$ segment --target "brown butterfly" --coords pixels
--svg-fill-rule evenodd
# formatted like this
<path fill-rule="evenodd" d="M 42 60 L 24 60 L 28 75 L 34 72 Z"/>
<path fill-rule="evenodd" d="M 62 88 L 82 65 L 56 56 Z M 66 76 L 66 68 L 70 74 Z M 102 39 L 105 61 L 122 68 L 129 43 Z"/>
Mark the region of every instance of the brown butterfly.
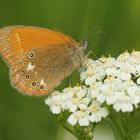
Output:
<path fill-rule="evenodd" d="M 0 29 L 0 51 L 5 61 L 8 65 L 10 69 L 10 76 L 11 82 L 14 87 L 20 91 L 29 95 L 42 95 L 47 94 L 52 91 L 55 87 L 59 85 L 63 79 L 71 74 L 75 69 L 79 68 L 82 62 L 85 55 L 84 50 L 85 46 L 81 43 L 77 42 L 70 37 L 62 33 L 43 28 L 30 26 L 11 26 L 5 27 Z"/>

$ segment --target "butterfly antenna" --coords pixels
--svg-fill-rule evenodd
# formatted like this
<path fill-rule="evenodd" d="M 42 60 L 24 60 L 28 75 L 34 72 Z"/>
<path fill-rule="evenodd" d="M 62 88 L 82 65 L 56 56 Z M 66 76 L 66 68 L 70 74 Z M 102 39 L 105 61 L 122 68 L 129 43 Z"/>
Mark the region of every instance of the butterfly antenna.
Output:
<path fill-rule="evenodd" d="M 89 51 L 87 55 L 85 56 L 87 57 L 91 54 L 98 60 L 102 63 L 105 63 L 103 61 L 99 59 L 99 58 L 93 51 Z"/>
<path fill-rule="evenodd" d="M 92 34 L 93 35 L 104 33 L 105 35 L 105 32 L 98 29 L 99 28 L 92 27 L 83 37 L 82 41 L 81 42 L 82 45 L 85 49 L 87 47 L 89 38 L 90 38 Z M 87 57 L 91 54 L 98 60 L 103 63 L 104 63 L 104 62 L 100 60 L 98 56 L 92 51 L 89 51 L 87 55 L 85 56 Z"/>
<path fill-rule="evenodd" d="M 91 36 L 92 35 L 100 34 L 101 33 L 106 33 L 102 31 L 97 28 L 93 27 L 84 35 L 82 40 L 87 42 Z"/>
<path fill-rule="evenodd" d="M 90 29 L 91 30 L 87 32 L 82 38 L 81 42 L 81 46 L 83 46 L 83 48 L 86 48 L 88 44 L 88 41 L 91 36 L 91 35 L 95 35 L 101 33 L 106 33 L 102 31 L 97 28 L 93 27 Z"/>

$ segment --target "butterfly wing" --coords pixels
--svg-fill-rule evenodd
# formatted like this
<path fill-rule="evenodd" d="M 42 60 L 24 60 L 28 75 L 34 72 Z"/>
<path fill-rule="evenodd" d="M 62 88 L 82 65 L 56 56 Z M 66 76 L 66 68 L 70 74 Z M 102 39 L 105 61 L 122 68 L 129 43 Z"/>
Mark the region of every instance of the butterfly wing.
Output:
<path fill-rule="evenodd" d="M 23 53 L 32 49 L 33 48 L 39 48 L 43 46 L 46 47 L 50 45 L 63 44 L 71 42 L 71 43 L 75 43 L 75 42 L 72 38 L 68 36 L 63 34 L 64 33 L 57 32 L 47 29 L 39 27 L 29 26 L 8 26 L 10 27 L 5 27 L 1 29 L 0 30 L 0 52 L 1 52 L 3 57 L 7 64 L 13 64 L 16 59 Z"/>
<path fill-rule="evenodd" d="M 46 94 L 53 90 L 64 78 L 71 74 L 72 71 L 79 66 L 81 57 L 81 53 L 79 53 L 78 44 L 71 38 L 61 33 L 56 32 L 46 29 L 35 27 L 15 26 L 7 27 L 0 30 L 0 51 L 3 57 L 6 61 L 10 67 L 10 76 L 12 85 L 24 93 L 31 95 L 41 95 Z"/>

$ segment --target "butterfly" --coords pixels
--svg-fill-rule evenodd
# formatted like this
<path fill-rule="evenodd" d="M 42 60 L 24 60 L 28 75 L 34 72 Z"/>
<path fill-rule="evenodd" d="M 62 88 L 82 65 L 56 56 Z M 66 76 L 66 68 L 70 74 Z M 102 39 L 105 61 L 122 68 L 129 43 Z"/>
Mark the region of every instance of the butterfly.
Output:
<path fill-rule="evenodd" d="M 31 26 L 7 26 L 9 27 L 4 27 L 0 29 L 0 53 L 5 61 L 9 67 L 10 71 L 10 78 L 12 86 L 21 92 L 30 95 L 42 95 L 47 94 L 54 90 L 54 88 L 60 84 L 65 78 L 71 74 L 74 70 L 79 68 L 85 56 L 84 49 L 85 47 L 83 43 L 75 41 L 74 39 L 60 32 L 58 32 L 48 29 L 39 27 Z"/>

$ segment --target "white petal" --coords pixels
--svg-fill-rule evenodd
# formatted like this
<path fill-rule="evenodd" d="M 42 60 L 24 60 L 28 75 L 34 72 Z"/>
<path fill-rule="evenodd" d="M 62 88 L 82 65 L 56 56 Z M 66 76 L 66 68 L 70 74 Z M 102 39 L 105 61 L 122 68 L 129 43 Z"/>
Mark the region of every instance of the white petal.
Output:
<path fill-rule="evenodd" d="M 123 104 L 122 107 L 122 112 L 132 112 L 133 110 L 133 105 L 129 103 L 130 104 Z"/>
<path fill-rule="evenodd" d="M 140 65 L 136 65 L 136 71 L 140 73 Z"/>
<path fill-rule="evenodd" d="M 105 96 L 99 94 L 98 98 L 97 96 L 97 101 L 101 102 L 99 103 L 104 103 L 106 99 Z"/>
<path fill-rule="evenodd" d="M 96 122 L 96 123 L 101 121 L 101 117 L 100 113 L 95 113 L 97 114 L 92 114 L 90 117 L 90 121 L 92 122 Z"/>
<path fill-rule="evenodd" d="M 50 106 L 52 103 L 52 101 L 50 97 L 49 97 L 45 99 L 45 104 Z"/>
<path fill-rule="evenodd" d="M 85 104 L 80 103 L 78 107 L 81 109 L 79 110 L 86 110 L 87 109 L 87 105 Z"/>
<path fill-rule="evenodd" d="M 71 103 L 72 104 L 68 104 L 68 108 L 70 112 L 75 112 L 77 110 L 77 106 Z"/>
<path fill-rule="evenodd" d="M 116 72 L 116 68 L 112 67 L 114 68 L 107 68 L 106 70 L 106 74 L 109 75 L 114 74 Z"/>
<path fill-rule="evenodd" d="M 81 98 L 85 96 L 87 92 L 86 93 L 86 88 L 82 89 L 80 89 L 78 93 L 77 91 L 77 95 L 80 99 Z"/>
<path fill-rule="evenodd" d="M 90 85 L 94 83 L 93 82 L 97 81 L 96 80 L 94 76 L 86 78 L 85 83 L 86 85 Z"/>
<path fill-rule="evenodd" d="M 101 91 L 104 92 L 109 90 L 109 86 L 105 84 L 103 84 L 100 88 Z"/>
<path fill-rule="evenodd" d="M 61 109 L 60 106 L 54 106 L 56 105 L 52 106 L 52 108 L 51 109 L 53 114 L 57 114 L 61 113 Z"/>
<path fill-rule="evenodd" d="M 140 86 L 140 78 L 137 79 L 137 84 L 139 84 Z"/>
<path fill-rule="evenodd" d="M 101 108 L 101 112 L 100 110 L 101 114 L 101 116 L 104 117 L 106 117 L 108 114 L 109 113 L 107 109 L 105 108 Z"/>
<path fill-rule="evenodd" d="M 72 91 L 68 91 L 70 92 L 67 92 L 67 98 L 70 99 L 74 96 L 74 93 Z"/>
<path fill-rule="evenodd" d="M 121 109 L 121 105 L 119 103 L 115 103 L 113 106 L 113 107 L 118 113 Z"/>
<path fill-rule="evenodd" d="M 140 97 L 136 96 L 133 100 L 133 103 L 136 107 L 140 102 Z"/>
<path fill-rule="evenodd" d="M 76 118 L 74 114 L 71 114 L 68 119 L 67 121 L 69 121 L 67 122 L 73 126 L 76 125 L 77 121 L 78 121 L 77 116 Z"/>
<path fill-rule="evenodd" d="M 127 91 L 129 93 L 127 94 L 131 96 L 135 95 L 135 91 L 137 91 L 137 87 L 135 86 L 131 86 L 132 87 L 128 87 Z"/>
<path fill-rule="evenodd" d="M 80 118 L 79 121 L 79 125 L 82 126 L 88 126 L 89 124 L 88 116 L 87 119 L 85 116 L 84 118 Z"/>
<path fill-rule="evenodd" d="M 107 98 L 106 103 L 109 105 L 114 104 L 116 101 L 116 96 L 112 95 L 112 96 Z"/>
<path fill-rule="evenodd" d="M 123 73 L 125 72 L 121 73 L 120 79 L 121 78 L 123 80 L 127 80 L 131 79 L 131 75 L 128 73 Z"/>

